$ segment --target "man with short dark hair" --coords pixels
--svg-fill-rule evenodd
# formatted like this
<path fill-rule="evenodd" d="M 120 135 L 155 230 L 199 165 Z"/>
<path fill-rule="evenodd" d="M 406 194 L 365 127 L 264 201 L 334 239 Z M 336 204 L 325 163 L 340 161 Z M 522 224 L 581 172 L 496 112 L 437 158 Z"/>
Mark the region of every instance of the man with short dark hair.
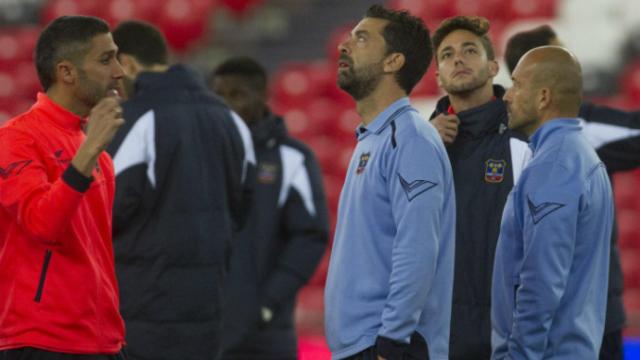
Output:
<path fill-rule="evenodd" d="M 255 160 L 249 132 L 238 116 L 208 90 L 202 77 L 183 65 L 170 66 L 162 34 L 152 25 L 137 21 L 121 23 L 114 31 L 114 39 L 121 49 L 118 54 L 129 82 L 135 83 L 135 91 L 123 105 L 126 125 L 119 131 L 109 149 L 114 159 L 117 186 L 114 208 L 114 245 L 117 272 L 122 294 L 121 310 L 127 326 L 128 355 L 134 359 L 173 360 L 178 359 L 216 359 L 220 348 L 222 313 L 222 285 L 233 233 L 240 229 L 246 217 L 247 200 L 254 175 L 252 169 Z"/>
<path fill-rule="evenodd" d="M 520 130 L 530 138 L 533 155 L 507 201 L 496 251 L 492 295 L 492 360 L 513 359 L 596 359 L 600 350 L 606 311 L 610 242 L 614 208 L 611 187 L 605 167 L 585 137 L 577 116 L 582 100 L 582 78 L 581 67 L 575 56 L 562 47 L 546 46 L 531 50 L 520 60 L 512 76 L 513 85 L 504 96 L 509 116 L 509 127 Z"/>
<path fill-rule="evenodd" d="M 431 120 L 445 142 L 453 171 L 455 183 L 457 211 L 455 268 L 451 321 L 450 358 L 454 360 L 468 360 L 489 359 L 491 352 L 491 324 L 490 320 L 491 292 L 491 279 L 495 248 L 499 233 L 501 216 L 506 199 L 522 170 L 530 153 L 524 136 L 507 128 L 507 113 L 502 97 L 505 91 L 500 85 L 493 85 L 493 79 L 499 69 L 488 33 L 490 24 L 486 19 L 479 17 L 458 16 L 444 20 L 433 36 L 437 69 L 437 80 L 448 95 L 440 99 Z"/>
<path fill-rule="evenodd" d="M 595 149 L 605 165 L 610 176 L 616 172 L 640 168 L 640 111 L 628 112 L 583 100 L 578 117 L 583 120 L 584 134 Z M 608 289 L 607 312 L 604 334 L 599 359 L 604 360 L 622 360 L 624 356 L 624 351 L 622 332 L 625 322 L 625 315 L 622 297 L 623 293 L 623 278 L 617 241 L 617 226 L 615 220 L 611 240 L 611 252 Z M 510 73 L 514 70 L 521 57 L 530 50 L 537 47 L 551 45 L 561 45 L 560 41 L 553 29 L 548 24 L 513 35 L 508 41 L 505 53 L 506 60 Z"/>
<path fill-rule="evenodd" d="M 325 334 L 334 359 L 447 359 L 453 269 L 455 214 L 454 184 L 445 148 L 436 131 L 410 104 L 408 95 L 427 70 L 432 54 L 428 30 L 422 21 L 405 11 L 394 11 L 374 4 L 352 31 L 350 38 L 339 45 L 338 85 L 354 98 L 362 123 L 357 130 L 358 143 L 350 162 L 340 201 L 337 224 L 325 292 Z"/>
<path fill-rule="evenodd" d="M 68 360 L 80 358 L 90 360 L 115 360 L 124 358 L 120 352 L 124 342 L 124 324 L 118 310 L 119 296 L 114 269 L 111 232 L 112 208 L 114 197 L 114 174 L 112 161 L 104 151 L 124 121 L 117 96 L 118 84 L 124 73 L 116 57 L 118 49 L 114 43 L 107 24 L 96 17 L 65 16 L 52 21 L 42 32 L 36 46 L 35 59 L 39 77 L 45 92 L 39 93 L 37 102 L 29 111 L 7 122 L 0 130 L 0 299 L 0 359 Z"/>
<path fill-rule="evenodd" d="M 313 152 L 305 145 L 289 136 L 283 119 L 270 111 L 267 105 L 267 76 L 261 65 L 251 58 L 237 57 L 226 60 L 211 73 L 210 87 L 238 113 L 250 128 L 256 152 L 258 175 L 253 204 L 245 227 L 234 240 L 230 270 L 225 280 L 223 325 L 224 329 L 223 343 L 225 360 L 294 360 L 299 357 L 294 321 L 295 295 L 311 277 L 326 249 L 329 229 L 327 209 L 324 196 L 321 171 Z"/>

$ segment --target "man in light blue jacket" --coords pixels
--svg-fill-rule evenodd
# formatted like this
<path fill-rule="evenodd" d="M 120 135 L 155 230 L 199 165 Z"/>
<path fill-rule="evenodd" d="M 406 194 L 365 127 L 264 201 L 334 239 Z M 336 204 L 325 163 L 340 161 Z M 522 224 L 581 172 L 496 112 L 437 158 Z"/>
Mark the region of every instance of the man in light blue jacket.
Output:
<path fill-rule="evenodd" d="M 326 336 L 334 359 L 417 359 L 448 360 L 449 332 L 452 294 L 455 220 L 455 200 L 451 167 L 445 148 L 436 131 L 411 105 L 407 96 L 426 71 L 432 54 L 428 31 L 420 20 L 406 13 L 373 6 L 352 32 L 351 37 L 340 45 L 338 84 L 356 100 L 362 124 L 357 131 L 358 143 L 351 160 L 340 200 L 338 218 L 325 293 Z"/>
<path fill-rule="evenodd" d="M 611 188 L 604 165 L 584 137 L 577 115 L 581 103 L 582 80 L 580 64 L 572 53 L 561 47 L 547 46 L 531 50 L 521 59 L 512 76 L 514 85 L 504 96 L 509 116 L 509 127 L 529 135 L 533 156 L 510 195 L 505 208 L 495 258 L 492 293 L 492 359 L 597 359 L 603 335 L 606 305 L 610 243 L 613 215 L 613 205 Z"/>

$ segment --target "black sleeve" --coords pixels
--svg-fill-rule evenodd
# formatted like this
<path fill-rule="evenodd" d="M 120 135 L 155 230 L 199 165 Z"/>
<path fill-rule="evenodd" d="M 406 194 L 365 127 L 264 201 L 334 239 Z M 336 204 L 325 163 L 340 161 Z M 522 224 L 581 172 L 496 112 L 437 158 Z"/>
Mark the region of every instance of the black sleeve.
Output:
<path fill-rule="evenodd" d="M 630 170 L 640 166 L 640 111 L 635 111 L 629 112 L 617 109 L 585 102 L 581 107 L 579 116 L 585 120 L 585 134 L 590 142 L 594 145 L 599 156 L 606 166 L 608 171 L 612 172 Z"/>
<path fill-rule="evenodd" d="M 306 152 L 305 157 L 305 165 L 296 171 L 295 176 L 300 176 L 304 179 L 305 171 L 309 179 L 311 194 L 303 194 L 292 186 L 286 201 L 282 209 L 281 226 L 287 242 L 278 260 L 276 267 L 266 280 L 262 292 L 263 296 L 262 305 L 276 310 L 280 302 L 293 298 L 299 289 L 311 278 L 321 259 L 327 247 L 329 230 L 328 219 L 328 214 L 322 182 L 322 177 L 319 165 L 311 152 Z M 312 203 L 311 212 L 309 211 L 310 201 Z"/>

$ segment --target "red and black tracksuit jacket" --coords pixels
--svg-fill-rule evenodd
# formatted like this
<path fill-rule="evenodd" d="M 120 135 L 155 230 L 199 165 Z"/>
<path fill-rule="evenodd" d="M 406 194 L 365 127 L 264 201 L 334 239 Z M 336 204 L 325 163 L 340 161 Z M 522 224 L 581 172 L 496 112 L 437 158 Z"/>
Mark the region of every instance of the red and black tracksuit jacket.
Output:
<path fill-rule="evenodd" d="M 119 297 L 114 268 L 111 232 L 114 191 L 114 172 L 110 157 L 105 153 L 101 154 L 91 179 L 83 176 L 69 163 L 86 137 L 81 129 L 82 119 L 61 107 L 41 93 L 36 104 L 27 112 L 11 120 L 0 129 L 0 350 L 24 347 L 33 347 L 56 352 L 87 354 L 113 354 L 119 352 L 124 342 L 124 324 L 118 310 Z"/>

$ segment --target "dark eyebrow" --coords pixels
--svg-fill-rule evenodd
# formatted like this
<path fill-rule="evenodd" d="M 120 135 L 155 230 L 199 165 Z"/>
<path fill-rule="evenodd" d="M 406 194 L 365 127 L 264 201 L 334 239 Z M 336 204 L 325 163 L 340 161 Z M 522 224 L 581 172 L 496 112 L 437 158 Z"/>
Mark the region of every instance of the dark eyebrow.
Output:
<path fill-rule="evenodd" d="M 363 35 L 368 36 L 369 34 L 369 32 L 365 30 L 358 30 L 356 31 L 355 31 L 354 35 L 356 36 Z"/>
<path fill-rule="evenodd" d="M 473 46 L 473 47 L 477 47 L 479 46 L 475 43 L 470 41 L 466 42 L 465 41 L 462 45 L 462 47 Z"/>
<path fill-rule="evenodd" d="M 102 58 L 106 56 L 111 57 L 112 57 L 116 56 L 117 52 L 117 49 L 113 49 L 111 50 L 105 51 L 100 54 L 99 57 L 100 58 Z"/>
<path fill-rule="evenodd" d="M 448 46 L 447 46 L 442 49 L 441 49 L 440 53 L 451 50 L 454 48 L 450 45 Z"/>

